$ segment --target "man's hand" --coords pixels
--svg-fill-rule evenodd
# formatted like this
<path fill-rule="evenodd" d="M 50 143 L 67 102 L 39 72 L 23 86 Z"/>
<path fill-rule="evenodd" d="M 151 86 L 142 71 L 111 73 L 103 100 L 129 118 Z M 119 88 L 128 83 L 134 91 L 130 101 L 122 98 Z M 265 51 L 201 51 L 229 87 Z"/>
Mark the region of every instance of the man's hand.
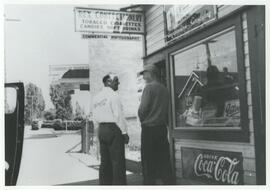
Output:
<path fill-rule="evenodd" d="M 129 142 L 129 138 L 128 134 L 123 134 L 124 142 L 126 144 L 130 143 Z"/>

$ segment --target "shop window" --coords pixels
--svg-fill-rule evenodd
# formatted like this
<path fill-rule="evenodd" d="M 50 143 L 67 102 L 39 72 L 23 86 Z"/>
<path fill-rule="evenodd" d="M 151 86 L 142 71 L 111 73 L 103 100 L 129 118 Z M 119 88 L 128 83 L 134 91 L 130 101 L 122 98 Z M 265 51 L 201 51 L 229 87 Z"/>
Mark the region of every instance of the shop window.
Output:
<path fill-rule="evenodd" d="M 220 33 L 204 39 L 196 43 L 173 54 L 172 58 L 174 71 L 173 80 L 174 78 L 175 122 L 177 128 L 184 128 L 188 129 L 193 128 L 212 128 L 210 129 L 225 128 L 236 129 L 240 128 L 240 120 L 241 113 L 240 108 L 239 77 L 237 62 L 236 33 L 234 27 Z"/>

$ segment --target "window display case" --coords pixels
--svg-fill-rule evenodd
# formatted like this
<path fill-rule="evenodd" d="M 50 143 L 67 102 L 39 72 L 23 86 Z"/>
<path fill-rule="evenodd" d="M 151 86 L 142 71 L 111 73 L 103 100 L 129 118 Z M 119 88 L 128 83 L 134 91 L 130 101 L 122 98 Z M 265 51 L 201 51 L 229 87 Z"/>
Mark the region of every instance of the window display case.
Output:
<path fill-rule="evenodd" d="M 189 39 L 186 43 L 182 43 L 182 46 L 175 46 L 169 53 L 171 82 L 172 108 L 172 120 L 174 133 L 176 137 L 201 139 L 207 140 L 242 141 L 248 140 L 248 131 L 246 123 L 247 119 L 247 108 L 245 88 L 245 76 L 243 60 L 243 53 L 242 40 L 240 19 L 236 17 L 235 19 L 229 20 L 224 24 L 198 34 Z"/>
<path fill-rule="evenodd" d="M 235 32 L 233 28 L 228 31 L 222 32 L 221 34 L 215 35 L 198 43 L 191 47 L 178 53 L 174 57 L 175 101 L 176 119 L 176 127 L 240 127 L 240 112 L 238 76 L 235 37 Z"/>

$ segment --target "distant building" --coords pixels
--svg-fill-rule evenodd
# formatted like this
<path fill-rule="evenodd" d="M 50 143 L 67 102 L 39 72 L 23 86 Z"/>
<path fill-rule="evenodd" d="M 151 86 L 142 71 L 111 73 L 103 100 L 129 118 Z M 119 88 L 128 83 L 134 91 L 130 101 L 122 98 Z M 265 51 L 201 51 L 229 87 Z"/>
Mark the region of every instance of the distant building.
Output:
<path fill-rule="evenodd" d="M 90 73 L 88 64 L 75 64 L 73 65 L 53 65 L 49 66 L 49 75 L 51 80 L 51 84 L 59 84 L 67 90 L 71 94 L 72 98 L 71 100 L 73 109 L 75 109 L 77 104 L 81 107 L 86 114 L 87 115 L 91 113 L 89 113 L 91 101 L 90 93 L 90 89 L 89 84 L 90 86 L 89 73 Z"/>

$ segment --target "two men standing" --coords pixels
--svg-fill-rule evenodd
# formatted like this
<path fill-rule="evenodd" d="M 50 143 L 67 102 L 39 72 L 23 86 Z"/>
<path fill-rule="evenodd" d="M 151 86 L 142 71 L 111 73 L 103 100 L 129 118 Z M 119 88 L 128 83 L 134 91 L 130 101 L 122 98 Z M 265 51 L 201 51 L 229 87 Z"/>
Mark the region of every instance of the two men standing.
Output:
<path fill-rule="evenodd" d="M 170 154 L 167 133 L 167 127 L 169 103 L 169 96 L 167 90 L 158 80 L 158 70 L 155 66 L 151 65 L 149 66 L 145 66 L 143 71 L 141 73 L 146 83 L 142 96 L 138 112 L 142 130 L 141 135 L 141 156 L 142 162 L 143 184 L 146 185 L 156 185 L 156 179 L 161 178 L 164 185 L 173 185 L 173 176 L 170 161 Z M 124 144 L 127 144 L 129 140 L 127 133 L 127 126 L 122 107 L 119 97 L 117 93 L 119 82 L 117 76 L 107 75 L 103 78 L 104 88 L 94 99 L 94 107 L 93 111 L 94 121 L 98 126 L 98 136 L 100 144 L 101 163 L 99 173 L 100 185 L 121 184 L 126 184 L 126 178 L 125 155 Z"/>

